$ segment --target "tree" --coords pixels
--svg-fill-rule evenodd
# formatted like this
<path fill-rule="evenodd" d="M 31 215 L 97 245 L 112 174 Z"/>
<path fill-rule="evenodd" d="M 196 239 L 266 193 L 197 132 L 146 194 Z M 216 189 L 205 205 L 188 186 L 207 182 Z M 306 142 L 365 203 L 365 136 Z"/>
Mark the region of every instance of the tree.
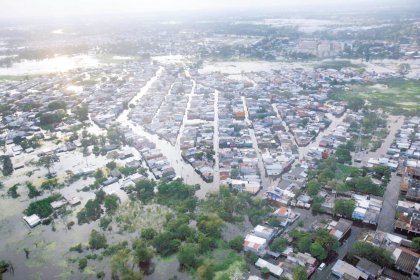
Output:
<path fill-rule="evenodd" d="M 384 181 L 389 182 L 391 174 L 391 171 L 389 167 L 387 166 L 378 165 L 373 168 L 373 170 L 374 172 L 379 175 L 384 177 Z"/>
<path fill-rule="evenodd" d="M 180 245 L 180 241 L 176 239 L 173 238 L 173 234 L 169 232 L 163 232 L 159 234 L 158 234 L 154 240 L 153 241 L 153 245 L 155 248 L 157 252 L 163 256 L 168 256 L 176 252 L 177 252 L 178 249 Z"/>
<path fill-rule="evenodd" d="M 86 268 L 87 264 L 87 259 L 85 258 L 81 258 L 80 260 L 79 258 L 78 264 L 79 270 L 82 271 Z"/>
<path fill-rule="evenodd" d="M 317 230 L 315 236 L 315 242 L 319 243 L 327 252 L 331 250 L 334 250 L 338 248 L 339 247 L 339 243 L 336 237 L 330 234 L 327 230 L 323 229 L 319 229 L 321 230 Z"/>
<path fill-rule="evenodd" d="M 306 235 L 298 239 L 297 244 L 297 249 L 301 252 L 309 252 L 312 241 L 312 239 L 310 235 Z"/>
<path fill-rule="evenodd" d="M 317 195 L 319 193 L 321 186 L 317 180 L 313 179 L 307 183 L 307 191 L 309 196 L 313 197 Z"/>
<path fill-rule="evenodd" d="M 311 255 L 318 259 L 318 260 L 322 261 L 326 258 L 328 254 L 326 250 L 317 242 L 313 242 L 310 248 L 310 251 Z"/>
<path fill-rule="evenodd" d="M 221 231 L 224 224 L 223 220 L 218 217 L 219 216 L 212 214 L 208 214 L 210 215 L 203 215 L 198 218 L 197 225 L 198 229 L 202 232 L 207 235 L 215 238 L 219 238 L 221 235 Z"/>
<path fill-rule="evenodd" d="M 348 106 L 348 108 L 354 111 L 358 111 L 363 108 L 365 104 L 365 100 L 362 98 L 357 96 L 353 96 L 353 97 L 348 98 L 347 102 Z"/>
<path fill-rule="evenodd" d="M 17 192 L 17 188 L 18 186 L 16 183 L 15 185 L 9 188 L 7 192 L 7 194 L 13 198 L 18 198 L 20 196 Z"/>
<path fill-rule="evenodd" d="M 100 203 L 97 199 L 90 199 L 92 200 L 88 200 L 84 208 L 77 214 L 78 222 L 79 224 L 88 223 L 91 221 L 95 221 L 100 218 L 102 211 Z"/>
<path fill-rule="evenodd" d="M 142 280 L 144 275 L 140 272 L 134 272 L 132 269 L 132 258 L 129 253 L 129 249 L 122 249 L 117 252 L 111 259 L 110 263 L 110 267 L 112 272 L 112 276 L 111 279 L 134 280 Z"/>
<path fill-rule="evenodd" d="M 8 176 L 12 174 L 14 170 L 13 164 L 11 160 L 10 156 L 6 155 L 4 155 L 0 157 L 0 158 L 3 161 L 2 172 L 4 176 Z"/>
<path fill-rule="evenodd" d="M 229 246 L 230 248 L 239 252 L 242 250 L 243 246 L 244 238 L 241 236 L 236 236 L 235 238 L 229 241 Z"/>
<path fill-rule="evenodd" d="M 59 194 L 55 194 L 51 196 L 37 201 L 35 201 L 30 203 L 27 209 L 24 210 L 25 215 L 29 216 L 35 214 L 39 216 L 41 218 L 45 218 L 52 214 L 53 210 L 52 206 L 51 205 L 52 202 L 57 200 L 60 196 Z"/>
<path fill-rule="evenodd" d="M 33 198 L 41 195 L 41 191 L 38 191 L 35 187 L 31 182 L 27 182 L 26 184 L 28 191 L 28 196 L 29 198 Z"/>
<path fill-rule="evenodd" d="M 187 243 L 182 245 L 179 249 L 178 256 L 178 260 L 180 264 L 181 265 L 187 267 L 194 267 L 198 264 L 199 250 L 198 246 L 195 244 L 189 243 Z"/>
<path fill-rule="evenodd" d="M 115 161 L 110 161 L 112 162 L 108 162 L 106 165 L 106 167 L 110 170 L 112 170 L 116 168 L 117 167 L 117 163 L 116 165 Z"/>
<path fill-rule="evenodd" d="M 151 180 L 144 179 L 139 181 L 138 181 L 135 186 L 135 190 L 136 188 L 138 198 L 143 202 L 147 202 L 151 200 L 155 194 L 154 191 L 156 184 L 156 182 Z"/>
<path fill-rule="evenodd" d="M 307 280 L 308 276 L 306 271 L 302 266 L 298 266 L 293 269 L 293 280 Z"/>
<path fill-rule="evenodd" d="M 198 233 L 198 243 L 200 250 L 201 253 L 203 253 L 207 252 L 216 246 L 216 242 L 215 238 L 209 237 L 202 233 Z"/>
<path fill-rule="evenodd" d="M 51 180 L 47 180 L 43 182 L 42 183 L 40 187 L 42 190 L 46 190 L 51 191 L 57 187 L 58 185 L 58 180 L 56 179 L 49 179 Z"/>
<path fill-rule="evenodd" d="M 54 161 L 53 157 L 50 155 L 43 155 L 45 156 L 41 156 L 39 160 L 38 160 L 36 164 L 37 166 L 46 168 L 48 172 L 48 177 L 51 177 L 51 169 L 54 165 L 55 162 Z"/>
<path fill-rule="evenodd" d="M 312 203 L 312 212 L 317 213 L 321 212 L 322 203 L 324 202 L 324 198 L 320 196 L 315 196 Z"/>
<path fill-rule="evenodd" d="M 214 266 L 212 263 L 208 262 L 205 262 L 197 268 L 197 276 L 199 280 L 213 280 L 215 272 L 214 271 Z"/>
<path fill-rule="evenodd" d="M 420 250 L 420 237 L 414 237 L 412 240 L 412 248 L 417 252 L 419 252 Z"/>
<path fill-rule="evenodd" d="M 151 228 L 146 228 L 141 231 L 141 237 L 146 240 L 152 240 L 156 237 L 157 233 L 157 231 L 155 229 Z"/>
<path fill-rule="evenodd" d="M 368 242 L 364 241 L 358 241 L 354 243 L 349 253 L 350 256 L 357 256 L 368 259 L 368 260 L 381 266 L 392 267 L 394 262 L 392 258 L 392 253 L 383 248 L 374 245 Z"/>
<path fill-rule="evenodd" d="M 282 252 L 286 249 L 287 245 L 287 239 L 283 237 L 279 237 L 275 239 L 270 246 L 270 249 L 273 251 L 278 252 Z"/>
<path fill-rule="evenodd" d="M 95 230 L 92 230 L 89 239 L 89 244 L 90 248 L 95 249 L 100 249 L 105 248 L 108 246 L 106 237 L 105 236 L 105 235 Z"/>
<path fill-rule="evenodd" d="M 120 200 L 118 196 L 114 194 L 110 194 L 112 195 L 106 195 L 104 199 L 104 205 L 108 214 L 113 214 L 117 210 Z"/>
<path fill-rule="evenodd" d="M 267 267 L 262 267 L 261 269 L 261 273 L 265 276 L 263 277 L 267 277 L 269 275 L 270 271 Z"/>
<path fill-rule="evenodd" d="M 351 153 L 350 155 L 350 150 L 345 146 L 347 145 L 341 145 L 337 147 L 335 154 L 335 156 L 337 160 L 337 162 L 344 164 L 345 163 L 351 164 L 352 160 Z"/>
<path fill-rule="evenodd" d="M 334 210 L 335 214 L 339 214 L 345 217 L 350 218 L 351 218 L 354 210 L 356 206 L 355 202 L 352 200 L 337 200 L 335 201 Z"/>
<path fill-rule="evenodd" d="M 136 262 L 140 265 L 149 264 L 152 258 L 153 258 L 153 254 L 152 250 L 150 250 L 144 241 L 140 239 L 136 239 L 133 243 L 132 248 L 133 246 L 133 251 Z"/>

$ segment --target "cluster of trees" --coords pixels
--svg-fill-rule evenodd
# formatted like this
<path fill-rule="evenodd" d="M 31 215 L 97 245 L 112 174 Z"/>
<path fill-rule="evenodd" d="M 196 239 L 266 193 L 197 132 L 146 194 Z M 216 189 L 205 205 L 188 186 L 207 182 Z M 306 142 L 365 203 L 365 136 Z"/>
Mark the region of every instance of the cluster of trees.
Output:
<path fill-rule="evenodd" d="M 358 241 L 354 243 L 349 253 L 350 256 L 358 256 L 369 260 L 381 266 L 382 267 L 386 266 L 387 267 L 392 267 L 394 262 L 392 258 L 392 253 L 385 249 L 374 245 L 368 242 L 364 241 Z"/>
<path fill-rule="evenodd" d="M 322 200 L 316 197 L 322 185 L 323 186 L 327 186 L 343 191 L 353 191 L 367 194 L 371 194 L 379 196 L 383 195 L 386 184 L 390 177 L 390 171 L 385 168 L 381 167 L 374 171 L 375 173 L 380 174 L 385 178 L 383 185 L 376 185 L 368 175 L 368 170 L 349 166 L 339 162 L 339 158 L 337 156 L 333 156 L 325 160 L 319 162 L 316 169 L 309 173 L 308 179 L 307 190 L 308 194 L 318 201 Z M 343 181 L 349 177 L 352 179 L 350 180 Z M 349 155 L 349 151 L 347 150 L 347 154 Z M 351 162 L 351 157 L 349 159 Z"/>
<path fill-rule="evenodd" d="M 54 112 L 50 112 L 40 113 L 39 117 L 40 125 L 41 127 L 50 128 L 55 125 L 63 121 L 66 116 L 66 114 L 64 110 L 60 109 L 61 110 L 57 110 Z"/>
<path fill-rule="evenodd" d="M 54 194 L 44 199 L 32 202 L 29 205 L 24 211 L 24 214 L 28 216 L 35 214 L 39 216 L 41 218 L 45 218 L 49 216 L 53 213 L 53 209 L 50 204 L 60 198 L 60 194 Z"/>
<path fill-rule="evenodd" d="M 112 212 L 118 207 L 118 203 L 119 201 L 117 197 L 115 200 L 115 196 L 111 198 L 111 196 L 105 194 L 104 190 L 100 190 L 95 193 L 95 199 L 88 200 L 84 208 L 79 212 L 77 214 L 78 223 L 80 224 L 87 223 L 98 220 L 103 212 L 101 205 L 106 201 L 104 200 L 108 200 L 108 206 L 110 210 L 106 210 Z"/>
<path fill-rule="evenodd" d="M 335 250 L 339 247 L 339 243 L 337 239 L 328 232 L 327 230 L 321 229 L 313 233 L 308 232 L 294 229 L 294 230 L 290 232 L 290 236 L 293 237 L 295 246 L 299 252 L 307 252 L 316 258 L 321 261 L 325 259 L 330 251 Z"/>
<path fill-rule="evenodd" d="M 381 196 L 384 194 L 384 190 L 383 186 L 375 184 L 370 177 L 366 176 L 363 176 L 359 177 L 353 178 L 345 183 L 346 187 L 351 190 L 367 194 L 371 194 L 379 196 Z"/>
<path fill-rule="evenodd" d="M 356 150 L 355 149 L 351 142 L 346 143 L 348 144 L 338 146 L 336 150 L 334 155 L 338 163 L 345 164 L 352 164 L 351 150 L 352 151 Z"/>
<path fill-rule="evenodd" d="M 31 198 L 37 197 L 41 195 L 42 193 L 42 191 L 40 191 L 30 182 L 28 182 L 27 181 L 26 186 L 28 190 L 28 197 Z"/>
<path fill-rule="evenodd" d="M 229 222 L 242 221 L 246 215 L 248 217 L 250 222 L 254 225 L 261 223 L 273 209 L 266 201 L 259 198 L 254 198 L 247 193 L 237 193 L 233 192 L 226 186 L 220 186 L 219 192 L 209 194 L 206 200 L 201 204 L 208 212 L 217 213 L 224 221 Z"/>
<path fill-rule="evenodd" d="M 344 200 L 336 200 L 334 206 L 334 213 L 337 214 L 338 214 L 347 218 L 351 218 L 355 208 L 356 208 L 356 204 L 354 200 L 346 200 L 342 199 Z"/>

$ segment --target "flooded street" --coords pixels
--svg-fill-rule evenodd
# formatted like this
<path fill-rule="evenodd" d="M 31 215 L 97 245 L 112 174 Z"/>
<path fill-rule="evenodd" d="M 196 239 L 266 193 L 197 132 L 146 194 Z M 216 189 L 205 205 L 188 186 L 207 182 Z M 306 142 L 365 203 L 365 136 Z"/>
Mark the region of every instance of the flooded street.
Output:
<path fill-rule="evenodd" d="M 135 123 L 127 117 L 131 110 L 130 106 L 131 104 L 135 105 L 138 100 L 149 90 L 152 85 L 159 77 L 163 70 L 162 66 L 153 78 L 148 81 L 147 83 L 129 103 L 129 108 L 123 111 L 117 119 L 117 122 L 124 126 L 129 126 L 135 134 L 143 137 L 156 144 L 156 148 L 160 150 L 167 159 L 172 167 L 175 169 L 176 175 L 183 178 L 184 182 L 191 184 L 200 184 L 200 190 L 195 194 L 200 198 L 204 198 L 207 192 L 217 190 L 216 182 L 210 183 L 205 182 L 192 166 L 183 160 L 181 154 L 181 150 L 178 144 L 174 146 L 170 143 L 157 135 L 149 132 L 140 124 Z M 183 125 L 180 130 L 180 134 L 182 133 Z M 189 102 L 190 104 L 191 95 L 190 93 Z"/>

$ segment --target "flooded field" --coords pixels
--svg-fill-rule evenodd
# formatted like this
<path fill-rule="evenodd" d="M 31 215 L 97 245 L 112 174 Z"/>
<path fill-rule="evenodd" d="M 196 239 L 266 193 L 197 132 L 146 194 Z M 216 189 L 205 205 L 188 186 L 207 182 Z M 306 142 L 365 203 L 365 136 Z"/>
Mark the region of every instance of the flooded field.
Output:
<path fill-rule="evenodd" d="M 80 68 L 96 67 L 100 64 L 97 59 L 91 56 L 85 55 L 78 55 L 76 56 L 59 56 L 51 58 L 40 60 L 26 60 L 19 62 L 15 63 L 10 67 L 4 68 L 0 68 L 0 76 L 10 76 L 29 75 L 44 74 L 60 72 L 65 72 L 73 69 Z"/>

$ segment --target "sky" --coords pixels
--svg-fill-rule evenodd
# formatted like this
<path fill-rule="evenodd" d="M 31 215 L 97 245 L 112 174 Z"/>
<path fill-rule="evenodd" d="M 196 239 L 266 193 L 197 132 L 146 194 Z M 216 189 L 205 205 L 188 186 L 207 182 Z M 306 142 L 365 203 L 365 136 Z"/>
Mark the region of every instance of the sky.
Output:
<path fill-rule="evenodd" d="M 6 18 L 10 17 L 14 18 L 27 17 L 52 17 L 75 16 L 116 14 L 119 15 L 127 13 L 134 14 L 143 14 L 165 12 L 204 10 L 239 9 L 246 9 L 270 7 L 289 7 L 314 6 L 320 8 L 334 5 L 338 6 L 351 4 L 355 6 L 366 5 L 374 3 L 395 3 L 407 1 L 416 1 L 420 2 L 420 0 L 0 0 L 0 17 Z"/>

